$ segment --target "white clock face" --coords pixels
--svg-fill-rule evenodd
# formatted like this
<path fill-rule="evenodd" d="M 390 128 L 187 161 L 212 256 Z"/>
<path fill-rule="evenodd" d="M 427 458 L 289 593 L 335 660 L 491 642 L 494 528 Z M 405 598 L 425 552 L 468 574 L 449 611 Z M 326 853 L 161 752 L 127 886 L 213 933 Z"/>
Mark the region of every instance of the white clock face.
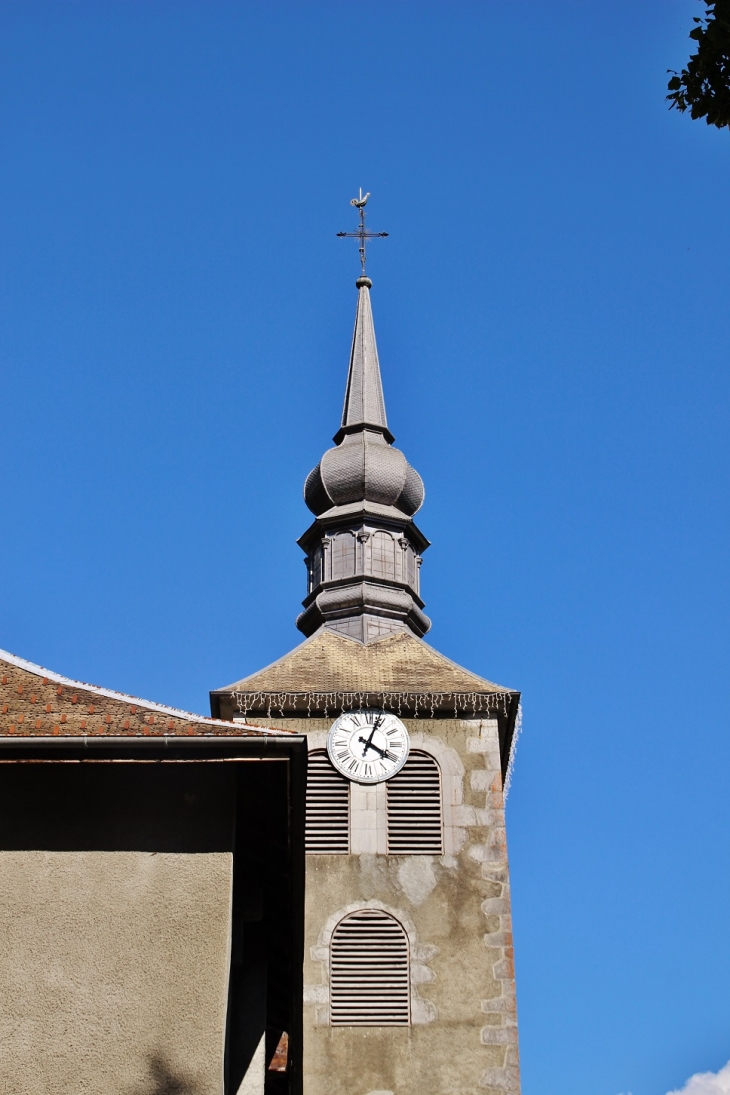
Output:
<path fill-rule="evenodd" d="M 409 750 L 409 737 L 405 725 L 394 715 L 384 711 L 368 709 L 345 713 L 336 720 L 328 735 L 327 747 L 330 760 L 337 769 L 350 780 L 360 783 L 373 784 L 388 779 L 402 768 L 407 758 Z"/>

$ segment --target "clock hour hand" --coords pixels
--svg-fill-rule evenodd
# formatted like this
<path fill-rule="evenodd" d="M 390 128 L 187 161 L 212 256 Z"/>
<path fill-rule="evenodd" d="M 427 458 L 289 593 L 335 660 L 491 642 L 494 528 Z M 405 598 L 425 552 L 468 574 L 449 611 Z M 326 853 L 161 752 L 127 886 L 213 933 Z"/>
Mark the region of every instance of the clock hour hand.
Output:
<path fill-rule="evenodd" d="M 368 739 L 361 736 L 357 740 L 365 746 L 363 753 L 363 758 L 366 756 L 368 749 L 372 749 L 378 752 L 382 751 L 375 745 L 374 745 L 372 740 L 375 732 L 375 728 L 374 726 Z"/>
<path fill-rule="evenodd" d="M 379 754 L 382 759 L 393 760 L 397 759 L 396 755 L 386 749 L 384 750 L 373 744 L 371 740 L 360 737 L 359 740 L 367 747 L 363 752 L 364 757 L 368 748 L 372 748 Z"/>

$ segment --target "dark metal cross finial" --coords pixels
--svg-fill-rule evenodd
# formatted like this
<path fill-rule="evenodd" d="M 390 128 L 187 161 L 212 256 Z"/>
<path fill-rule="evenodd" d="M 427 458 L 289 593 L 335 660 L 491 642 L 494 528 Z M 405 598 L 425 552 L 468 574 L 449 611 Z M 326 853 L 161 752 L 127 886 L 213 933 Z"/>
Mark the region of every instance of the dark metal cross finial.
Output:
<path fill-rule="evenodd" d="M 366 276 L 366 241 L 375 238 L 383 238 L 388 236 L 388 232 L 371 232 L 366 229 L 365 218 L 365 207 L 370 196 L 369 192 L 363 196 L 361 187 L 358 198 L 351 199 L 350 204 L 359 210 L 360 222 L 358 230 L 354 232 L 340 232 L 336 234 L 340 238 L 357 238 L 360 242 L 359 251 L 363 277 Z"/>

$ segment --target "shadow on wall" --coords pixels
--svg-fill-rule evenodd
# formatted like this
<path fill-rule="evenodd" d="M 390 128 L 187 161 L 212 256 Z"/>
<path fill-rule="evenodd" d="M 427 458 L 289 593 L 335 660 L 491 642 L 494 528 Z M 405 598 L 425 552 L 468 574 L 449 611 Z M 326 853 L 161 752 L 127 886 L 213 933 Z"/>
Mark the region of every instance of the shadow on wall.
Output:
<path fill-rule="evenodd" d="M 134 1089 L 129 1095 L 198 1095 L 201 1089 L 197 1083 L 185 1075 L 174 1072 L 169 1063 L 162 1056 L 154 1055 L 149 1060 L 150 1079 L 143 1085 Z"/>

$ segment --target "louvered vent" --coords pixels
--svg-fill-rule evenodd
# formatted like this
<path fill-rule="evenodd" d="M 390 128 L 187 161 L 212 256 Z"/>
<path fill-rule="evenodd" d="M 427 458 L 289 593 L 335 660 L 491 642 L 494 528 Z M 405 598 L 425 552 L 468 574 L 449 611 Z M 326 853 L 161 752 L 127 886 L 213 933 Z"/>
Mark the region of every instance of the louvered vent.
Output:
<path fill-rule="evenodd" d="M 349 782 L 332 765 L 325 751 L 317 751 L 310 754 L 308 760 L 305 843 L 307 854 L 347 854 L 349 850 Z"/>
<path fill-rule="evenodd" d="M 346 917 L 336 928 L 331 941 L 330 987 L 330 1015 L 332 1025 L 355 1026 L 385 1026 L 408 1025 L 410 1020 L 409 964 L 408 941 L 400 922 L 380 910 L 362 910 Z"/>
<path fill-rule="evenodd" d="M 441 855 L 443 850 L 442 833 L 442 802 L 440 769 L 434 758 L 422 752 L 412 750 L 404 767 L 387 782 L 387 845 L 389 854 L 422 854 Z"/>

